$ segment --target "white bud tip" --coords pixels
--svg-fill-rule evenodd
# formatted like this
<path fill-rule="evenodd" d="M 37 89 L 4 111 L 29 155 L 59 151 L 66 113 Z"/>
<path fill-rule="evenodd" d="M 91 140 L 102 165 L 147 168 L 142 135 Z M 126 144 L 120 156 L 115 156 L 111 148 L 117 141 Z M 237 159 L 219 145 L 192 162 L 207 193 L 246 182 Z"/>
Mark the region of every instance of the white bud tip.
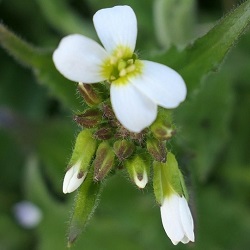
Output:
<path fill-rule="evenodd" d="M 183 197 L 181 197 L 177 194 L 173 194 L 170 196 L 165 198 L 161 207 L 161 215 L 162 223 L 166 233 L 171 240 L 174 245 L 176 245 L 180 242 L 185 244 L 190 241 L 194 242 L 194 228 L 193 219 L 189 208 L 186 199 Z"/>
<path fill-rule="evenodd" d="M 143 189 L 146 185 L 148 182 L 148 177 L 146 171 L 144 171 L 142 176 L 137 176 L 139 175 L 135 173 L 134 176 L 134 181 L 137 186 L 141 189 Z"/>
<path fill-rule="evenodd" d="M 85 178 L 87 174 L 87 172 L 82 175 L 80 179 L 79 177 L 80 169 L 80 162 L 77 163 L 69 169 L 65 175 L 63 183 L 63 192 L 64 194 L 73 192 L 74 191 L 81 185 Z"/>

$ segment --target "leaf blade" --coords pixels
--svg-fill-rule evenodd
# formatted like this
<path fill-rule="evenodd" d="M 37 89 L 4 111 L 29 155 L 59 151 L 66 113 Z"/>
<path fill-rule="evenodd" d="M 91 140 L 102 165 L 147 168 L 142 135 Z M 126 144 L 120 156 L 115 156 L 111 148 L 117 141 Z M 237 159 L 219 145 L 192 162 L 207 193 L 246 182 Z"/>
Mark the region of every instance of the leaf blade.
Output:
<path fill-rule="evenodd" d="M 228 53 L 234 46 L 237 41 L 249 25 L 250 21 L 250 1 L 248 0 L 219 21 L 206 35 L 196 40 L 193 44 L 182 51 L 178 51 L 176 48 L 172 48 L 163 54 L 151 57 L 160 62 L 166 64 L 179 72 L 183 77 L 190 92 L 196 89 L 204 76 L 213 71 L 216 71 L 221 64 Z"/>

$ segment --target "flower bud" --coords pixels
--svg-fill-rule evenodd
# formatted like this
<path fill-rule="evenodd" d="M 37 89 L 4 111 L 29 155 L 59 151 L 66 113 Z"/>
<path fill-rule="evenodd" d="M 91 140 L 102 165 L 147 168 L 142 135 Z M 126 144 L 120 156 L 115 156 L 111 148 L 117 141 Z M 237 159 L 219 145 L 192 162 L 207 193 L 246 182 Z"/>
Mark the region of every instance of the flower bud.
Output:
<path fill-rule="evenodd" d="M 130 176 L 131 180 L 133 180 L 138 187 L 142 189 L 143 188 L 145 187 L 148 182 L 148 177 L 150 165 L 149 160 L 144 157 L 143 156 L 138 154 L 139 155 L 136 155 L 131 159 L 125 161 L 125 165 Z"/>
<path fill-rule="evenodd" d="M 175 129 L 172 123 L 172 119 L 171 116 L 170 111 L 165 110 L 161 108 L 159 108 L 159 110 L 158 115 L 156 120 L 150 127 L 151 132 L 153 133 L 154 137 L 160 140 L 167 140 L 171 138 L 174 134 L 175 133 Z"/>
<path fill-rule="evenodd" d="M 94 133 L 94 137 L 97 139 L 102 140 L 107 140 L 111 138 L 112 136 L 112 128 L 108 127 L 109 126 L 105 126 L 99 129 Z"/>
<path fill-rule="evenodd" d="M 88 106 L 93 107 L 91 106 L 95 106 L 101 103 L 102 101 L 102 97 L 100 93 L 97 90 L 92 84 L 85 84 L 81 82 L 79 82 L 78 86 L 78 90 L 81 95 Z"/>
<path fill-rule="evenodd" d="M 106 118 L 110 119 L 114 119 L 115 115 L 111 106 L 107 104 L 103 104 L 102 107 L 103 113 Z"/>
<path fill-rule="evenodd" d="M 87 174 L 87 170 L 86 172 L 81 171 L 81 163 L 80 161 L 76 163 L 76 164 L 69 168 L 65 175 L 63 185 L 63 192 L 64 194 L 73 192 L 75 190 L 81 185 L 85 178 Z"/>
<path fill-rule="evenodd" d="M 195 238 L 194 233 L 194 225 L 192 215 L 189 208 L 188 204 L 184 196 L 180 196 L 178 193 L 173 193 L 173 194 L 165 198 L 160 208 L 161 214 L 162 223 L 165 231 L 168 236 L 174 245 L 176 245 L 180 242 L 185 244 L 190 241 L 194 242 Z"/>
<path fill-rule="evenodd" d="M 168 153 L 166 163 L 154 162 L 154 176 L 153 183 L 155 196 L 157 201 L 160 205 L 161 214 L 162 222 L 164 229 L 166 233 L 171 240 L 174 245 L 179 244 L 177 243 L 181 242 L 185 244 L 190 241 L 194 241 L 194 225 L 192 216 L 186 199 L 187 195 L 185 184 L 181 173 L 178 167 L 178 164 L 175 157 L 172 153 Z"/>
<path fill-rule="evenodd" d="M 152 138 L 147 140 L 147 149 L 150 154 L 154 159 L 155 160 L 159 162 L 166 162 L 166 147 L 165 143 L 154 138 Z"/>
<path fill-rule="evenodd" d="M 102 142 L 99 146 L 96 153 L 96 157 L 93 164 L 94 166 L 94 180 L 97 181 L 103 180 L 113 167 L 115 155 L 112 148 L 109 144 L 108 142 Z"/>
<path fill-rule="evenodd" d="M 167 161 L 164 163 L 159 162 L 155 161 L 153 164 L 154 170 L 154 180 L 153 178 L 154 191 L 156 199 L 159 204 L 162 204 L 164 198 L 170 195 L 174 192 L 180 195 L 185 195 L 183 196 L 187 197 L 186 187 L 184 182 L 183 177 L 178 167 L 178 164 L 176 160 L 174 155 L 170 152 L 167 155 Z"/>
<path fill-rule="evenodd" d="M 88 171 L 89 165 L 94 154 L 96 149 L 96 142 L 94 138 L 93 139 L 92 134 L 90 130 L 84 129 L 86 130 L 81 131 L 78 136 L 76 140 L 75 146 L 73 152 L 69 165 L 68 170 L 64 178 L 63 187 L 63 191 L 64 193 L 68 193 L 72 192 L 78 188 L 82 183 L 84 180 L 86 176 Z"/>
<path fill-rule="evenodd" d="M 131 142 L 124 139 L 123 140 L 119 140 L 114 143 L 113 148 L 116 155 L 120 162 L 126 159 L 131 156 L 134 151 L 135 147 L 135 145 Z"/>
<path fill-rule="evenodd" d="M 175 133 L 175 130 L 171 126 L 167 124 L 162 123 L 160 124 L 159 124 L 152 126 L 151 132 L 152 130 L 153 134 L 155 137 L 156 138 L 160 140 L 167 140 L 171 138 Z"/>
<path fill-rule="evenodd" d="M 75 121 L 80 125 L 87 128 L 91 128 L 96 127 L 100 123 L 102 119 L 102 115 L 100 111 L 97 109 L 88 109 L 83 113 L 79 115 L 75 115 L 74 117 L 74 121 Z"/>

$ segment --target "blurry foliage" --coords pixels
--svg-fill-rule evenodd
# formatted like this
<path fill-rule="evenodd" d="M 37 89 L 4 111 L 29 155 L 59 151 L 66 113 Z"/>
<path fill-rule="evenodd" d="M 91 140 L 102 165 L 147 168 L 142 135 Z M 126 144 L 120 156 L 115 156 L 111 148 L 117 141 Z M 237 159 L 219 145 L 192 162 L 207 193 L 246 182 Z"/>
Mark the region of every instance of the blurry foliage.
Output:
<path fill-rule="evenodd" d="M 195 86 L 202 80 L 199 91 L 192 85 L 188 100 L 179 107 L 174 114 L 178 128 L 177 139 L 169 145 L 177 152 L 188 182 L 195 221 L 196 244 L 172 246 L 161 225 L 159 208 L 155 203 L 150 184 L 143 193 L 132 187 L 127 180 L 118 175 L 107 181 L 99 206 L 82 237 L 77 241 L 75 249 L 119 249 L 123 250 L 168 249 L 249 249 L 250 235 L 250 156 L 249 152 L 250 132 L 249 128 L 250 92 L 249 76 L 250 68 L 249 54 L 250 38 L 249 32 L 245 34 L 226 59 L 219 71 L 211 74 L 205 79 L 202 75 L 211 71 L 202 62 L 211 56 L 211 64 L 214 59 L 209 51 L 204 51 L 205 56 L 200 55 L 198 62 L 193 63 L 189 56 L 193 47 L 183 53 L 173 48 L 162 54 L 154 53 L 162 43 L 155 38 L 153 0 L 137 1 L 108 0 L 104 1 L 92 0 L 54 0 L 49 1 L 35 0 L 1 0 L 0 5 L 0 21 L 26 40 L 46 50 L 40 50 L 39 54 L 30 52 L 34 60 L 28 57 L 23 69 L 4 50 L 0 49 L 0 246 L 0 250 L 25 250 L 29 249 L 48 250 L 57 250 L 66 249 L 67 220 L 74 195 L 62 195 L 61 187 L 66 164 L 70 156 L 76 130 L 71 118 L 71 111 L 81 109 L 80 102 L 75 93 L 75 86 L 57 73 L 50 59 L 53 50 L 63 35 L 76 32 L 96 38 L 91 18 L 98 9 L 121 4 L 131 5 L 138 18 L 138 38 L 137 47 L 142 57 L 146 55 L 175 68 L 182 74 L 187 82 L 194 81 Z M 229 4 L 237 4 L 237 1 L 201 1 L 196 7 L 197 19 L 189 33 L 194 35 L 198 31 L 204 34 L 204 24 L 212 22 L 229 9 Z M 40 207 L 43 213 L 43 219 L 39 226 L 32 230 L 22 229 L 15 220 L 12 209 L 13 205 L 20 200 L 30 200 Z M 217 30 L 216 40 L 228 39 L 232 33 L 242 32 L 231 23 L 227 27 L 229 36 L 219 39 Z M 226 49 L 218 45 L 216 52 L 218 56 L 214 70 L 216 71 Z M 191 74 L 185 68 L 197 68 L 197 73 Z M 244 17 L 243 13 L 238 13 L 235 20 Z M 179 58 L 184 58 L 183 65 L 177 64 Z M 36 79 L 28 68 L 34 68 Z M 61 82 L 63 87 L 58 87 L 55 82 Z M 23 47 L 29 51 L 29 45 Z M 203 68 L 202 74 L 198 69 Z"/>

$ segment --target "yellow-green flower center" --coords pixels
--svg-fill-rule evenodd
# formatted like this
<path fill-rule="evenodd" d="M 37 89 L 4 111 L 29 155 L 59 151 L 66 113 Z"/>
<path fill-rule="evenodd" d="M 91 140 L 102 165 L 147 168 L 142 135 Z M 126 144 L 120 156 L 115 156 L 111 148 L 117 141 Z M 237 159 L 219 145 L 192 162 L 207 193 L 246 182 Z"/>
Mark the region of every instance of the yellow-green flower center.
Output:
<path fill-rule="evenodd" d="M 119 46 L 109 58 L 103 63 L 102 68 L 102 73 L 104 76 L 110 83 L 115 84 L 126 84 L 128 79 L 128 77 L 134 76 L 141 73 L 142 69 L 142 64 L 140 60 L 138 60 L 137 55 L 132 52 L 129 48 L 121 46 Z"/>

